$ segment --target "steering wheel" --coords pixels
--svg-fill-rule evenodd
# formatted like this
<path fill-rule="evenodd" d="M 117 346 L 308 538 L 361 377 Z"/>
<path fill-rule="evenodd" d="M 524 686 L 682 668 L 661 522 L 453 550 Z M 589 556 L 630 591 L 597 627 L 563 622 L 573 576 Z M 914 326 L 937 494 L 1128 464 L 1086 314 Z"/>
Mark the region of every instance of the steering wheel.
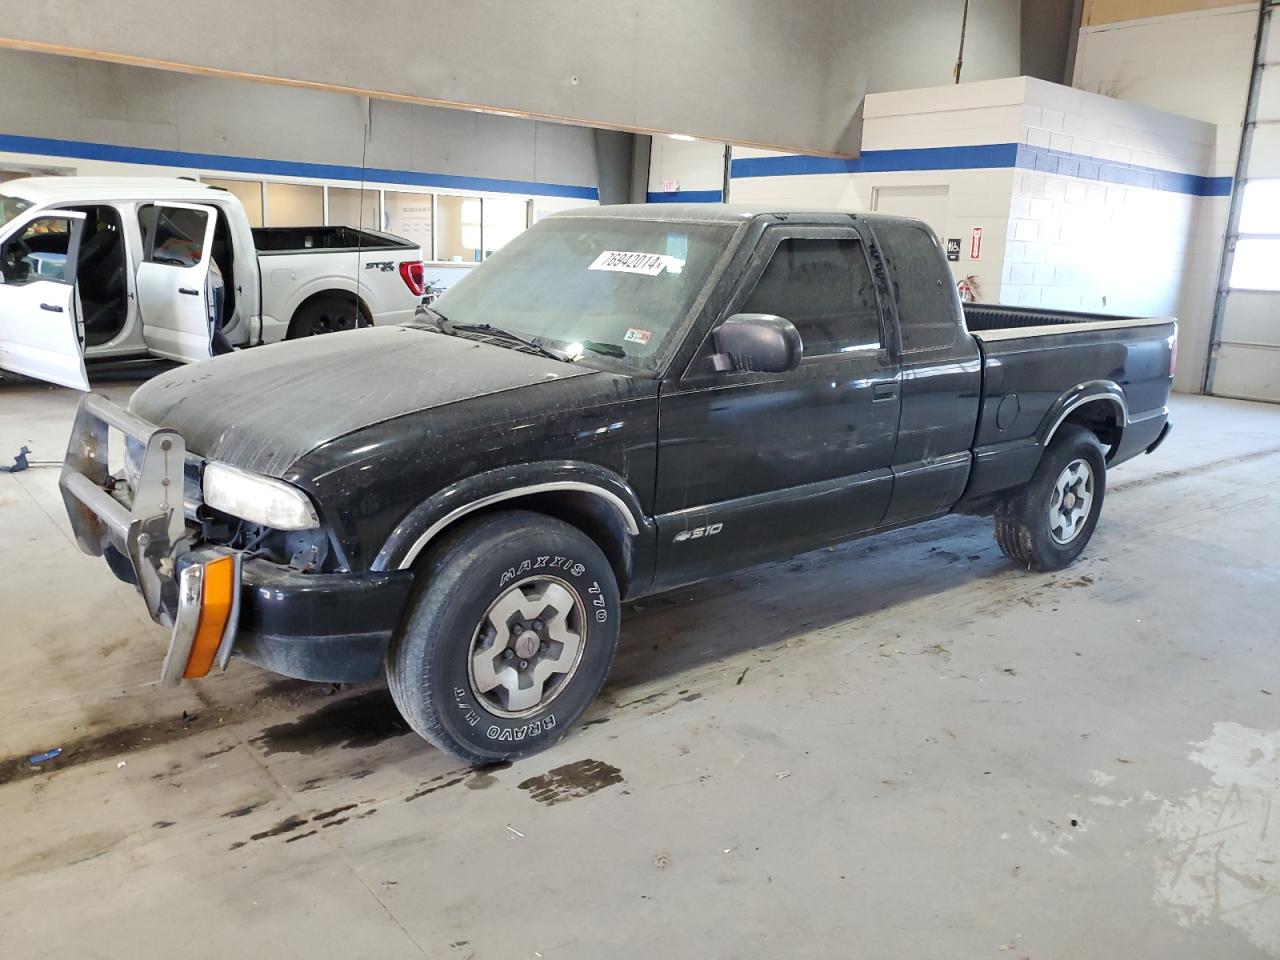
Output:
<path fill-rule="evenodd" d="M 20 238 L 14 237 L 0 251 L 0 271 L 7 282 L 15 283 L 24 281 L 29 275 L 31 269 L 29 264 L 23 261 L 32 254 L 29 246 Z"/>

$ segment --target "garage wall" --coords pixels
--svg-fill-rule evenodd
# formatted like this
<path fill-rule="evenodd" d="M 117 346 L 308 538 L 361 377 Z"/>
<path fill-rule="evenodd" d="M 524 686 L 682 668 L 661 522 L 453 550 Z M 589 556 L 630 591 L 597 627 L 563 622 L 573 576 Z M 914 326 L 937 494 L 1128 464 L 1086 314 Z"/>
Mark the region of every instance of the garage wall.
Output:
<path fill-rule="evenodd" d="M 1257 3 L 1231 4 L 1216 0 L 1094 0 L 1086 5 L 1086 22 L 1080 33 L 1074 76 L 1074 86 L 1121 100 L 1182 114 L 1213 124 L 1215 134 L 1209 174 L 1226 179 L 1234 174 L 1247 95 L 1258 13 Z M 1178 311 L 1182 326 L 1176 387 L 1181 390 L 1199 391 L 1208 351 L 1209 328 L 1228 213 L 1229 195 L 1226 191 L 1203 200 L 1194 208 Z"/>
<path fill-rule="evenodd" d="M 650 155 L 648 202 L 718 202 L 722 201 L 723 183 L 724 143 L 700 140 L 690 141 L 660 135 L 653 138 Z M 749 148 L 738 148 L 736 152 L 750 154 Z"/>
<path fill-rule="evenodd" d="M 735 149 L 730 198 L 738 202 L 890 212 L 924 218 L 944 240 L 959 242 L 960 260 L 951 263 L 954 279 L 975 278 L 980 301 L 1122 314 L 1177 315 L 1182 319 L 1184 344 L 1202 353 L 1208 337 L 1212 267 L 1198 251 L 1206 209 L 1221 203 L 1230 179 L 1214 176 L 1215 125 L 1031 78 L 1014 79 L 873 95 L 867 98 L 861 157 L 838 160 Z M 678 171 L 693 183 L 688 167 L 701 156 L 708 181 L 716 169 L 718 145 L 678 145 L 672 162 L 665 151 L 651 183 Z M 1196 389 L 1195 362 L 1180 365 L 1179 389 Z"/>
<path fill-rule="evenodd" d="M 305 179 L 360 180 L 363 165 L 367 181 L 477 191 L 562 197 L 580 202 L 595 200 L 596 179 L 591 131 L 586 128 L 385 101 L 368 101 L 362 97 L 0 49 L 0 151 L 17 161 L 71 168 L 81 173 L 120 173 L 112 164 L 142 163 L 149 173 L 201 170 L 266 174 Z M 365 125 L 370 131 L 365 155 Z"/>
<path fill-rule="evenodd" d="M 796 4 L 768 0 L 487 0 L 464 4 L 446 0 L 384 0 L 356 5 L 346 0 L 224 0 L 194 25 L 167 0 L 61 0 L 54 4 L 8 3 L 0 22 L 0 42 L 42 44 L 79 55 L 127 58 L 334 87 L 360 92 L 511 111 L 629 130 L 673 132 L 815 152 L 849 152 L 857 136 L 850 124 L 865 93 L 947 82 L 957 55 L 963 3 L 951 0 L 810 0 Z M 966 81 L 1019 74 L 1021 0 L 971 0 L 965 54 Z"/>
<path fill-rule="evenodd" d="M 1059 85 L 1028 80 L 1023 115 L 1027 157 L 1014 179 L 1010 213 L 1011 233 L 1005 256 L 1001 301 L 1010 304 L 1125 314 L 1176 315 L 1182 320 L 1182 336 L 1190 343 L 1207 342 L 1211 304 L 1195 295 L 1205 282 L 1204 266 L 1194 252 L 1198 216 L 1204 203 L 1217 203 L 1229 184 L 1206 174 L 1212 169 L 1215 129 L 1211 124 Z M 1184 387 L 1191 387 L 1195 380 L 1184 366 Z"/>
<path fill-rule="evenodd" d="M 955 279 L 976 276 L 982 300 L 998 299 L 1009 220 L 1009 206 L 1026 83 L 1025 77 L 871 95 L 866 99 L 861 156 L 852 160 L 836 160 L 735 149 L 730 198 L 735 202 L 878 211 L 922 217 L 944 239 L 960 239 L 962 258 L 950 265 Z M 981 230 L 981 241 L 975 249 L 974 230 Z"/>

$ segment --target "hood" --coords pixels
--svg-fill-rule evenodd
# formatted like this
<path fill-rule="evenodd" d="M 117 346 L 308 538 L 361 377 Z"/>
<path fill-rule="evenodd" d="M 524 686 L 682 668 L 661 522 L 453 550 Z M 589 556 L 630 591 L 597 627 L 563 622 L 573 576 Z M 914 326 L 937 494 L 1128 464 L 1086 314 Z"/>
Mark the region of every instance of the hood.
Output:
<path fill-rule="evenodd" d="M 397 417 L 490 394 L 596 372 L 518 350 L 411 327 L 395 326 L 337 333 L 246 350 L 168 371 L 137 389 L 130 402 L 130 411 L 150 422 L 178 430 L 191 453 L 278 478 L 305 453 L 346 434 Z"/>

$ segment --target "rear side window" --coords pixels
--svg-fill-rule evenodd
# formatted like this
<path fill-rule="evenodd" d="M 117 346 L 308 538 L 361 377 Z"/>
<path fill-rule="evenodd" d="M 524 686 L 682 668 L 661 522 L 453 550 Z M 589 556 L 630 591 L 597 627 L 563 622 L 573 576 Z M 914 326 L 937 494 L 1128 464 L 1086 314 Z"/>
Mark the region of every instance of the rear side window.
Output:
<path fill-rule="evenodd" d="M 951 348 L 957 340 L 961 307 L 942 253 L 931 233 L 920 227 L 905 224 L 876 226 L 875 232 L 891 275 L 893 292 L 896 299 L 903 353 Z"/>
<path fill-rule="evenodd" d="M 144 244 L 145 258 L 149 262 L 185 267 L 193 266 L 201 262 L 205 253 L 203 247 L 208 219 L 206 211 L 148 205 L 140 208 L 138 214 L 140 228 Z"/>
<path fill-rule="evenodd" d="M 771 314 L 785 318 L 796 326 L 802 338 L 806 357 L 827 355 L 880 346 L 881 342 L 880 315 L 871 275 L 860 241 L 855 238 L 787 238 L 779 244 L 741 312 Z"/>

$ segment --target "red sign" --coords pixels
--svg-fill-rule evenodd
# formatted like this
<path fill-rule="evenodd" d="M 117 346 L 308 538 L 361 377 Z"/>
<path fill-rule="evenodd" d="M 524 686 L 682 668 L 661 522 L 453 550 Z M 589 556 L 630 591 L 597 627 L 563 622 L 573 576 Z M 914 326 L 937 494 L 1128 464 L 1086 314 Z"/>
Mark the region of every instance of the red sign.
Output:
<path fill-rule="evenodd" d="M 981 255 L 982 241 L 982 227 L 975 227 L 972 231 L 970 259 L 980 259 Z"/>

